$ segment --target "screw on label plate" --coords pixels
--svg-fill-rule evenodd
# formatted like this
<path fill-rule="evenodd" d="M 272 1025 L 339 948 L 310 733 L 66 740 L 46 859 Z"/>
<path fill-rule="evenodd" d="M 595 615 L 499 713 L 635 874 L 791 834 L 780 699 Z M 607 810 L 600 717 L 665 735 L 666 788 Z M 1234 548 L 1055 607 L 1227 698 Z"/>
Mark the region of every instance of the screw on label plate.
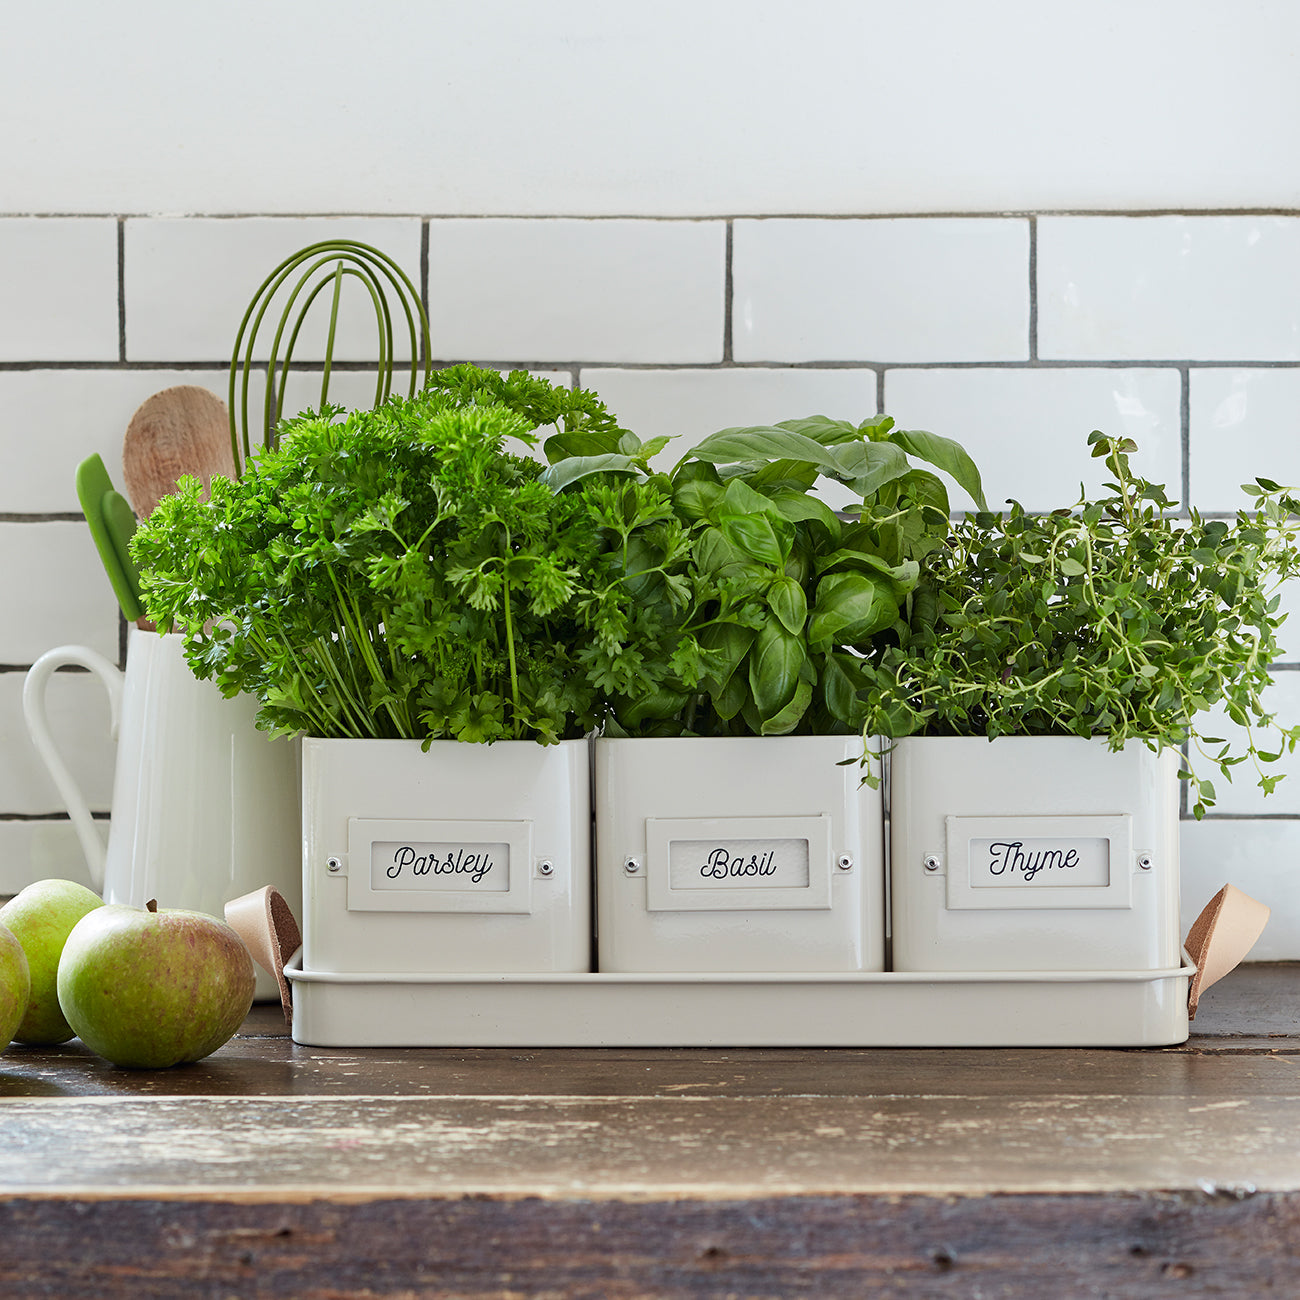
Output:
<path fill-rule="evenodd" d="M 842 871 L 848 871 L 852 869 L 853 865 L 853 860 L 850 854 L 843 854 L 838 857 L 837 862 L 837 867 Z"/>
<path fill-rule="evenodd" d="M 554 865 L 552 860 L 548 859 L 541 859 L 537 864 L 537 872 L 539 876 L 545 877 L 549 877 L 554 874 Z"/>
<path fill-rule="evenodd" d="M 1153 861 L 1149 854 L 1143 854 L 1138 856 L 1137 863 L 1140 869 L 1144 871 L 1148 871 L 1152 869 Z"/>
<path fill-rule="evenodd" d="M 942 865 L 941 859 L 935 853 L 924 856 L 923 863 L 924 870 L 931 873 L 939 871 Z"/>
<path fill-rule="evenodd" d="M 629 856 L 624 861 L 623 868 L 626 874 L 631 875 L 639 874 L 640 869 L 640 861 L 634 857 Z"/>
<path fill-rule="evenodd" d="M 330 873 L 336 873 L 342 870 L 342 864 L 340 858 L 331 856 L 333 857 L 328 858 L 326 863 L 327 869 Z"/>

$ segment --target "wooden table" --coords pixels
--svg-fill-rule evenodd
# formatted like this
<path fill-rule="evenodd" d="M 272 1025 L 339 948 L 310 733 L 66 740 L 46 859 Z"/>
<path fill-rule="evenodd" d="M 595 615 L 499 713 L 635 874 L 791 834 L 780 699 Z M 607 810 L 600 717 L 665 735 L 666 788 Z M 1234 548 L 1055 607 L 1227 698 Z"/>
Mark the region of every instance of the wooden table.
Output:
<path fill-rule="evenodd" d="M 90 1296 L 689 1297 L 1168 1297 L 1300 1295 L 1300 965 L 1245 966 L 1206 995 L 1189 1044 L 1168 1050 L 326 1050 L 293 1045 L 276 1008 L 257 1006 L 237 1038 L 200 1065 L 158 1073 L 118 1070 L 73 1043 L 52 1050 L 12 1046 L 0 1061 L 0 1295 Z"/>

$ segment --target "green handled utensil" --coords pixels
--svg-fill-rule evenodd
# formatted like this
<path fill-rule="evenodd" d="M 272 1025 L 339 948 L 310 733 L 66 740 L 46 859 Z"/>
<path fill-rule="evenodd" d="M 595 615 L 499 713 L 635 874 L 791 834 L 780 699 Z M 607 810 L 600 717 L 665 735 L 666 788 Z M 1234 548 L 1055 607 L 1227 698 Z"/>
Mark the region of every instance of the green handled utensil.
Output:
<path fill-rule="evenodd" d="M 100 456 L 94 453 L 78 466 L 75 480 L 77 494 L 94 542 L 123 612 L 128 620 L 136 621 L 145 615 L 139 597 L 139 574 L 128 552 L 128 543 L 136 527 L 136 519 L 128 502 L 115 490 Z"/>

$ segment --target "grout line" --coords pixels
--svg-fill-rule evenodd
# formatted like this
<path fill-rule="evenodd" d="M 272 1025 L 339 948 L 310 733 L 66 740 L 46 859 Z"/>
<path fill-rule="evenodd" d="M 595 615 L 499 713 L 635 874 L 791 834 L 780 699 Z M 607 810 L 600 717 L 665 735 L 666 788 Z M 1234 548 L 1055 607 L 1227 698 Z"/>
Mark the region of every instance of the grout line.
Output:
<path fill-rule="evenodd" d="M 734 243 L 734 224 L 728 220 L 725 229 L 724 283 L 724 309 L 722 363 L 727 366 L 733 364 L 733 315 L 734 293 L 733 253 Z"/>
<path fill-rule="evenodd" d="M 1263 360 L 1201 361 L 1175 358 L 968 360 L 907 361 L 877 358 L 786 361 L 778 358 L 738 362 L 726 361 L 674 362 L 564 359 L 538 360 L 501 359 L 489 360 L 460 357 L 436 359 L 430 365 L 447 366 L 473 359 L 476 364 L 498 368 L 510 366 L 534 369 L 562 369 L 577 366 L 585 368 L 660 370 L 761 369 L 872 369 L 884 366 L 895 369 L 920 370 L 1105 370 L 1124 369 L 1195 370 L 1300 370 L 1300 360 Z M 0 373 L 42 371 L 184 371 L 205 370 L 230 371 L 230 359 L 219 360 L 95 361 L 0 361 Z M 334 360 L 332 370 L 361 372 L 374 370 L 376 362 Z M 323 360 L 294 359 L 294 370 L 321 371 Z M 253 372 L 264 371 L 267 362 L 255 360 L 250 367 Z"/>
<path fill-rule="evenodd" d="M 1190 368 L 1180 366 L 1180 459 L 1182 486 L 1180 514 L 1185 517 L 1190 516 L 1191 505 L 1190 496 Z"/>
<path fill-rule="evenodd" d="M 419 262 L 420 283 L 419 288 L 420 300 L 423 306 L 428 320 L 432 321 L 429 297 L 429 263 L 430 241 L 430 223 L 426 218 L 421 225 L 421 236 Z M 423 354 L 420 359 L 427 373 L 430 367 L 430 358 Z M 424 351 L 423 339 L 420 347 Z"/>
<path fill-rule="evenodd" d="M 119 362 L 127 361 L 126 343 L 125 260 L 125 218 L 119 218 L 117 222 L 118 328 L 118 340 Z"/>
<path fill-rule="evenodd" d="M 71 822 L 68 813 L 38 813 L 0 812 L 0 822 L 48 823 Z M 107 821 L 110 817 L 110 812 L 103 810 L 91 810 L 91 817 L 96 820 Z"/>
<path fill-rule="evenodd" d="M 1039 360 L 1038 349 L 1038 303 L 1037 280 L 1038 253 L 1037 218 L 1031 215 L 1028 221 L 1029 237 L 1028 260 L 1029 294 L 1028 349 L 1029 361 L 1036 364 Z"/>
<path fill-rule="evenodd" d="M 212 212 L 195 211 L 179 213 L 83 211 L 7 212 L 0 219 L 106 219 L 239 221 L 244 220 L 424 220 L 597 221 L 700 222 L 735 220 L 792 220 L 796 221 L 1013 219 L 1036 216 L 1089 218 L 1222 217 L 1300 217 L 1300 207 L 1246 207 L 1208 208 L 1068 208 L 865 211 L 836 213 L 800 211 L 776 212 L 661 213 L 619 212 L 610 213 L 556 212 L 534 213 L 502 212 L 454 212 L 374 211 Z"/>
<path fill-rule="evenodd" d="M 876 370 L 876 396 L 877 414 L 882 414 L 886 412 L 885 395 L 885 384 L 886 368 L 882 366 Z"/>
<path fill-rule="evenodd" d="M 1210 811 L 1200 820 L 1202 824 L 1213 821 L 1222 822 L 1277 822 L 1300 821 L 1300 813 L 1269 813 L 1265 812 L 1251 813 L 1218 813 Z M 1180 820 L 1194 821 L 1195 819 L 1189 816 L 1182 816 Z"/>
<path fill-rule="evenodd" d="M 74 512 L 0 512 L 0 523 L 30 523 L 63 522 L 84 523 L 85 516 L 79 511 Z"/>

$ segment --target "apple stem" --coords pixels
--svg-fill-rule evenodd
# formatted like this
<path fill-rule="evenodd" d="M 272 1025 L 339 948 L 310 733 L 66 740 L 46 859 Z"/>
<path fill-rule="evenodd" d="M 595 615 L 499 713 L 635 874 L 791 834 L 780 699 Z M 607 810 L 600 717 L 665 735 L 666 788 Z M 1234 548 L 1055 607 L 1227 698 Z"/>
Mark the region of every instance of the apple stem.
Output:
<path fill-rule="evenodd" d="M 146 904 L 146 910 L 152 913 L 157 913 L 157 902 L 156 898 L 151 898 Z"/>

